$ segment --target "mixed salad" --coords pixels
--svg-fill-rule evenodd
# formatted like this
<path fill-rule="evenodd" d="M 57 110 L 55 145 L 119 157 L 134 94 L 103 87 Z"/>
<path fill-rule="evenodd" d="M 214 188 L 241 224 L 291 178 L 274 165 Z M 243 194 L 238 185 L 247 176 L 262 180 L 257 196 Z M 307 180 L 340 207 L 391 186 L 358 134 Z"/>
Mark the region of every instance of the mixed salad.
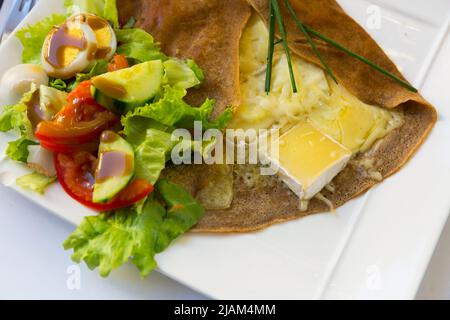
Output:
<path fill-rule="evenodd" d="M 77 263 L 83 261 L 92 269 L 98 268 L 102 276 L 106 276 L 114 269 L 130 260 L 136 265 L 142 276 L 148 275 L 156 266 L 155 255 L 166 249 L 173 240 L 193 227 L 204 214 L 204 210 L 186 190 L 160 177 L 177 142 L 172 140 L 172 132 L 178 128 L 192 129 L 195 121 L 202 121 L 204 128 L 224 129 L 233 116 L 230 108 L 212 122 L 210 118 L 215 102 L 207 99 L 202 106 L 191 106 L 183 100 L 189 89 L 200 86 L 204 78 L 202 71 L 192 60 L 182 60 L 164 55 L 149 33 L 134 27 L 134 18 L 124 25 L 119 25 L 117 5 L 114 0 L 68 0 L 66 14 L 54 14 L 36 24 L 18 31 L 17 36 L 23 44 L 23 64 L 14 67 L 3 75 L 1 83 L 9 102 L 0 115 L 0 132 L 17 132 L 19 137 L 9 143 L 6 153 L 10 159 L 27 165 L 35 171 L 16 180 L 20 186 L 42 193 L 54 182 L 59 182 L 69 196 L 99 213 L 85 218 L 79 227 L 64 243 L 64 249 L 74 249 L 73 258 Z"/>

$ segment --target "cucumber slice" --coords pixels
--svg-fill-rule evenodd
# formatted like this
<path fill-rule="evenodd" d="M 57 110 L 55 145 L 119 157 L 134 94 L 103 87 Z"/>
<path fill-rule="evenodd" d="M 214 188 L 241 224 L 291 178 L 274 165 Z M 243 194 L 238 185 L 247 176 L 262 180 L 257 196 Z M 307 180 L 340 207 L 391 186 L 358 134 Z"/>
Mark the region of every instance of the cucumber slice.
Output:
<path fill-rule="evenodd" d="M 93 78 L 92 82 L 93 86 L 93 97 L 101 104 L 114 104 L 105 106 L 111 109 L 115 108 L 120 110 L 126 108 L 130 108 L 143 105 L 152 99 L 159 92 L 163 78 L 164 72 L 163 64 L 161 60 L 155 60 L 142 63 L 129 68 L 107 73 Z"/>
<path fill-rule="evenodd" d="M 93 198 L 93 203 L 104 203 L 111 200 L 121 191 L 126 187 L 133 177 L 135 169 L 134 164 L 134 151 L 131 145 L 125 140 L 117 134 L 111 131 L 105 131 L 101 137 L 99 152 L 99 161 L 95 176 L 96 181 L 94 185 Z"/>
<path fill-rule="evenodd" d="M 96 102 L 108 109 L 116 113 L 122 113 L 124 108 L 126 108 L 125 104 L 119 102 L 114 100 L 113 98 L 107 96 L 93 86 L 91 86 L 91 93 Z"/>

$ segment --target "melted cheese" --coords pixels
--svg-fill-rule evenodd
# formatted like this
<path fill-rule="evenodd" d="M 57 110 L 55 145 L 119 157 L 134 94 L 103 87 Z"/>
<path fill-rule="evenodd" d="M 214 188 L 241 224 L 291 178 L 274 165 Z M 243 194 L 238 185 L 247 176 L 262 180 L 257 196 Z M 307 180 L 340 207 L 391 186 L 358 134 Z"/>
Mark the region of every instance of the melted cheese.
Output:
<path fill-rule="evenodd" d="M 261 19 L 255 15 L 250 21 L 242 36 L 240 48 L 240 84 L 242 100 L 241 105 L 236 112 L 230 127 L 248 129 L 265 129 L 273 127 L 289 128 L 304 120 L 308 120 L 325 133 L 355 153 L 368 150 L 376 141 L 384 137 L 392 130 L 404 124 L 401 112 L 394 112 L 366 104 L 353 96 L 341 86 L 331 81 L 322 69 L 298 57 L 293 57 L 293 66 L 299 92 L 294 95 L 291 85 L 286 58 L 280 45 L 276 46 L 273 68 L 272 89 L 268 96 L 264 90 L 268 40 L 268 31 Z"/>

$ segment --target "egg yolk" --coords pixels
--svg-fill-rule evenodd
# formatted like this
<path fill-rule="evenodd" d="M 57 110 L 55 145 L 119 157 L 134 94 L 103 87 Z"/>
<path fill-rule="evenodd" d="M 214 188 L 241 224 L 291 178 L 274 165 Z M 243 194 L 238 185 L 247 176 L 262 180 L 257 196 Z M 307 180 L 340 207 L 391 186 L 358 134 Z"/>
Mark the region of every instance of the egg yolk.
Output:
<path fill-rule="evenodd" d="M 54 30 L 47 46 L 47 61 L 56 68 L 62 68 L 71 64 L 76 58 L 80 52 L 86 48 L 86 42 L 83 31 L 75 24 L 69 25 L 66 24 Z"/>
<path fill-rule="evenodd" d="M 96 58 L 101 59 L 105 58 L 111 50 L 111 44 L 112 38 L 111 29 L 107 21 L 103 19 L 92 16 L 88 16 L 87 19 L 87 23 L 91 28 L 94 32 L 97 42 L 97 49 Z"/>

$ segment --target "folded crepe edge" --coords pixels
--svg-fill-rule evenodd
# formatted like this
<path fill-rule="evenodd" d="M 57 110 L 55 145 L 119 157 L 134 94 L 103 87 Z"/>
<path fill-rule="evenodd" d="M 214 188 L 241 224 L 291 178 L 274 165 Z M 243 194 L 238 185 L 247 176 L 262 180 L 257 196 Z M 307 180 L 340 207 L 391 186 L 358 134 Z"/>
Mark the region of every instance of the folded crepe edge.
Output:
<path fill-rule="evenodd" d="M 318 201 L 314 199 L 311 201 L 316 201 L 316 206 L 312 209 L 310 208 L 306 211 L 297 210 L 296 212 L 284 215 L 280 215 L 276 218 L 264 222 L 260 222 L 256 224 L 243 226 L 232 226 L 227 224 L 223 225 L 212 225 L 202 223 L 202 221 L 190 231 L 194 233 L 218 234 L 223 233 L 235 234 L 244 233 L 255 232 L 263 230 L 271 226 L 295 220 L 315 214 L 330 212 L 330 208 L 326 203 L 317 204 Z M 333 209 L 337 209 L 350 201 L 362 196 L 375 186 L 383 182 L 401 170 L 412 158 L 417 152 L 421 146 L 428 137 L 434 127 L 434 123 L 430 123 L 422 134 L 421 139 L 416 142 L 414 147 L 409 149 L 406 155 L 402 157 L 402 161 L 396 164 L 393 169 L 383 174 L 383 179 L 380 181 L 371 180 L 365 182 L 364 186 L 343 201 L 337 202 L 330 200 L 333 204 Z M 209 214 L 217 214 L 217 211 L 208 211 Z M 396 134 L 393 133 L 384 138 L 387 139 Z M 384 139 L 379 142 L 382 144 Z M 418 107 L 423 109 L 421 106 Z"/>
<path fill-rule="evenodd" d="M 362 157 L 372 157 L 386 160 L 381 169 L 383 180 L 399 171 L 413 156 L 429 135 L 438 117 L 436 110 L 420 95 L 407 90 L 394 81 L 321 41 L 317 39 L 317 45 L 341 84 L 355 96 L 366 103 L 387 108 L 404 108 L 407 119 L 404 126 L 393 131 Z M 289 221 L 312 214 L 329 211 L 328 206 L 319 201 L 313 200 L 308 212 L 299 212 L 296 196 L 282 189 L 282 182 L 273 189 L 262 189 L 260 195 L 235 193 L 235 200 L 230 210 L 209 211 L 192 232 L 207 233 L 239 233 L 257 231 L 278 223 Z M 325 34 L 380 65 L 391 72 L 403 78 L 396 66 L 365 30 L 343 11 L 335 0 L 290 0 L 295 10 L 304 23 Z M 168 14 L 176 16 L 169 23 L 177 23 L 177 14 L 187 22 L 197 17 L 189 1 L 179 1 L 184 3 L 171 4 L 161 1 L 152 2 L 136 1 L 128 11 L 123 17 L 137 14 L 138 25 L 153 34 L 169 50 L 166 54 L 196 59 L 196 54 L 201 53 L 199 57 L 204 59 L 201 47 L 207 43 L 206 39 L 196 40 L 197 34 L 176 28 L 167 30 L 168 25 L 161 24 L 159 14 Z M 362 178 L 351 171 L 354 169 L 348 167 L 336 179 L 343 190 L 336 195 L 325 195 L 331 199 L 336 208 L 364 193 L 379 182 Z M 252 7 L 266 22 L 268 13 L 268 0 L 234 0 L 225 6 L 226 13 L 217 13 L 216 15 L 232 14 L 237 9 L 231 30 L 239 29 L 241 35 L 248 19 L 246 7 Z M 282 0 L 279 0 L 287 25 L 291 50 L 297 55 L 310 62 L 322 67 L 303 35 L 288 14 Z M 198 185 L 197 173 L 203 174 L 201 166 L 180 166 L 170 173 L 181 176 L 183 184 L 194 193 Z M 204 22 L 204 28 L 214 28 L 213 34 L 224 34 L 227 27 L 218 25 L 222 20 L 215 18 Z M 230 101 L 239 98 L 239 73 L 235 70 L 238 66 L 233 69 L 233 81 L 238 83 L 233 86 L 234 98 L 231 93 L 220 98 Z M 213 0 L 207 1 L 195 0 L 195 6 L 201 8 L 208 6 L 219 8 L 223 7 L 222 0 Z M 229 62 L 222 51 L 216 67 L 220 70 L 220 64 Z M 205 88 L 200 100 L 208 96 L 212 88 Z M 233 47 L 233 62 L 240 53 Z M 200 58 L 199 64 L 208 75 L 208 64 L 202 66 Z M 182 7 L 191 8 L 189 12 L 180 11 Z M 180 44 L 189 50 L 177 50 Z M 149 13 L 145 12 L 150 8 L 159 10 Z M 193 179 L 183 177 L 184 172 Z M 234 44 L 238 39 L 230 39 Z M 128 1 L 121 1 L 130 6 Z M 238 191 L 239 185 L 235 184 Z"/>
<path fill-rule="evenodd" d="M 378 97 L 373 95 L 367 96 L 363 94 L 371 91 L 356 88 L 346 80 L 346 75 L 342 73 L 342 69 L 338 68 L 337 72 L 331 67 L 339 82 L 356 97 L 366 103 L 390 109 L 402 108 L 406 111 L 419 110 L 425 114 L 419 117 L 427 120 L 427 126 L 423 128 L 420 135 L 411 147 L 407 149 L 395 166 L 383 174 L 383 180 L 366 183 L 364 187 L 341 203 L 333 203 L 334 207 L 338 208 L 347 202 L 364 194 L 374 186 L 382 182 L 398 172 L 410 161 L 430 135 L 438 119 L 438 114 L 435 108 L 419 93 L 411 92 L 397 83 L 372 69 L 351 57 L 343 54 L 325 43 L 320 43 L 320 49 L 327 62 L 337 56 L 358 64 L 367 73 L 375 74 L 376 78 L 389 84 L 393 95 L 387 98 L 382 95 Z M 245 227 L 216 226 L 210 227 L 199 224 L 192 232 L 211 233 L 241 233 L 259 231 L 275 224 L 291 221 L 305 216 L 328 211 L 323 205 L 303 213 L 299 211 L 293 214 L 284 215 L 272 220 Z M 337 14 L 348 20 L 348 24 L 359 34 L 364 34 L 371 48 L 377 48 L 371 55 L 379 55 L 378 63 L 381 59 L 383 67 L 406 81 L 404 77 L 395 65 L 375 41 L 354 19 L 347 15 L 340 5 L 335 0 L 313 0 L 333 8 Z M 293 53 L 323 69 L 323 66 L 306 42 L 303 35 L 291 19 L 286 19 L 288 12 L 280 0 L 280 5 L 284 13 L 285 21 L 288 34 L 294 35 L 293 39 L 289 38 L 291 49 Z M 268 0 L 246 0 L 263 19 L 267 24 L 268 10 Z M 311 1 L 290 0 L 299 17 L 305 17 L 307 13 L 299 9 L 301 3 L 311 3 Z M 379 142 L 381 143 L 398 134 L 397 129 Z M 315 23 L 310 25 L 321 33 L 323 29 Z M 342 43 L 351 49 L 351 44 Z M 324 48 L 331 53 L 324 53 Z"/>

